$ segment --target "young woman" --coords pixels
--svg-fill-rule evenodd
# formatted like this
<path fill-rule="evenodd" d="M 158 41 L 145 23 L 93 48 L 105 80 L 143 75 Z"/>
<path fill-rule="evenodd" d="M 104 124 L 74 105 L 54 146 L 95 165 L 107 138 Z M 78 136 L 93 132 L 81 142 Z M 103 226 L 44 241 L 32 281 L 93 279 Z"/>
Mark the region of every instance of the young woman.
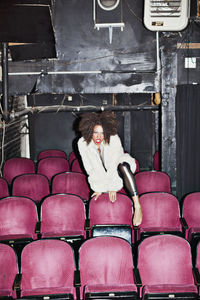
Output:
<path fill-rule="evenodd" d="M 84 167 L 88 175 L 88 181 L 91 188 L 94 192 L 92 195 L 96 201 L 102 193 L 108 193 L 110 201 L 113 202 L 116 200 L 116 195 L 117 191 L 120 191 L 123 186 L 123 181 L 134 202 L 134 210 L 133 225 L 138 226 L 142 220 L 142 212 L 133 174 L 136 169 L 135 159 L 130 156 L 129 154 L 124 152 L 119 136 L 117 134 L 118 123 L 116 117 L 113 112 L 105 112 L 107 111 L 99 113 L 86 113 L 82 115 L 79 125 L 79 129 L 82 135 L 78 142 L 78 147 Z"/>

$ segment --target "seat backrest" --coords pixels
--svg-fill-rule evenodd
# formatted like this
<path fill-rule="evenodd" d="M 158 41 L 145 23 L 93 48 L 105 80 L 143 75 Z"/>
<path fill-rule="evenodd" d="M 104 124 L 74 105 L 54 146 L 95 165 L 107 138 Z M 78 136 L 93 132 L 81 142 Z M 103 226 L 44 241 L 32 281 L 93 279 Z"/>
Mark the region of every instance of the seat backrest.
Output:
<path fill-rule="evenodd" d="M 15 277 L 18 272 L 17 258 L 14 250 L 8 245 L 1 243 L 0 244 L 0 296 L 3 297 L 10 296 L 14 298 L 16 298 L 16 294 L 13 290 L 12 288 L 14 281 Z"/>
<path fill-rule="evenodd" d="M 66 159 L 67 158 L 66 154 L 63 150 L 57 149 L 47 149 L 42 151 L 38 154 L 37 159 L 38 162 L 41 159 L 49 157 L 61 157 Z"/>
<path fill-rule="evenodd" d="M 192 270 L 191 251 L 189 243 L 183 238 L 178 236 L 172 235 L 155 235 L 147 238 L 143 240 L 139 246 L 138 251 L 138 267 L 143 285 L 172 284 L 194 284 Z"/>
<path fill-rule="evenodd" d="M 82 169 L 78 159 L 77 158 L 73 160 L 71 164 L 71 171 L 74 172 L 78 172 L 83 173 L 83 169 Z"/>
<path fill-rule="evenodd" d="M 156 151 L 153 157 L 154 170 L 159 171 L 160 169 L 159 155 L 159 151 Z"/>
<path fill-rule="evenodd" d="M 71 163 L 72 163 L 74 159 L 77 159 L 76 155 L 74 151 L 72 151 L 69 155 L 68 162 L 69 160 L 69 164 L 71 167 Z"/>
<path fill-rule="evenodd" d="M 195 265 L 198 269 L 200 273 L 200 243 L 197 244 L 196 253 L 196 263 L 195 261 L 196 264 Z"/>
<path fill-rule="evenodd" d="M 31 237 L 33 240 L 37 237 L 35 233 L 35 229 L 37 221 L 38 221 L 37 210 L 35 203 L 30 199 L 23 197 L 19 197 L 11 196 L 0 200 L 0 240 L 4 240 L 8 239 L 8 236 L 13 236 L 13 240 L 18 235 L 23 235 L 23 237 Z"/>
<path fill-rule="evenodd" d="M 52 178 L 52 192 L 53 194 L 58 193 L 67 193 L 74 194 L 79 196 L 84 200 L 89 200 L 90 193 L 89 186 L 87 182 L 86 177 L 84 174 L 75 172 L 66 172 L 64 173 L 58 174 Z"/>
<path fill-rule="evenodd" d="M 189 227 L 189 228 L 194 227 L 200 227 L 200 192 L 193 192 L 195 193 L 191 193 L 186 196 L 185 197 L 183 203 L 183 216 L 185 219 Z"/>
<path fill-rule="evenodd" d="M 31 159 L 22 157 L 18 157 L 14 158 L 11 158 L 5 161 L 3 169 L 3 176 L 7 181 L 10 185 L 13 179 L 13 178 L 21 174 L 30 173 L 35 173 L 35 165 L 33 161 Z"/>
<path fill-rule="evenodd" d="M 53 176 L 59 173 L 69 171 L 69 165 L 68 160 L 62 157 L 48 157 L 40 160 L 39 160 L 38 164 L 37 173 L 40 174 L 46 175 L 48 179 L 51 180 Z"/>
<path fill-rule="evenodd" d="M 50 194 L 49 183 L 49 182 L 46 176 L 39 174 L 25 174 L 17 176 L 13 181 L 12 190 L 12 195 L 15 196 L 22 196 L 31 198 L 33 200 L 38 203 L 39 202 L 46 196 Z"/>
<path fill-rule="evenodd" d="M 3 178 L 0 178 L 0 198 L 3 198 L 9 196 L 9 190 L 7 181 Z"/>
<path fill-rule="evenodd" d="M 65 293 L 65 288 L 71 288 L 73 291 L 74 269 L 75 269 L 74 262 L 74 256 L 73 251 L 70 245 L 63 241 L 57 240 L 50 240 L 38 240 L 28 244 L 23 248 L 21 258 L 21 271 L 22 275 L 21 288 L 21 296 L 33 295 L 39 293 L 43 290 L 43 294 L 56 294 L 56 291 Z"/>
<path fill-rule="evenodd" d="M 171 191 L 171 187 L 170 178 L 165 172 L 157 171 L 142 171 L 135 174 L 135 178 L 138 192 L 139 195 L 143 194 L 143 193 L 160 191 L 162 192 L 166 192 L 170 193 Z"/>
<path fill-rule="evenodd" d="M 135 173 L 133 174 L 135 174 L 140 171 L 140 168 L 139 163 L 137 159 L 135 159 L 136 167 Z"/>
<path fill-rule="evenodd" d="M 163 230 L 167 228 L 181 229 L 180 216 L 179 203 L 177 198 L 173 195 L 169 193 L 161 192 L 153 192 L 151 193 L 147 193 L 140 196 L 140 202 L 142 207 L 143 217 L 141 225 L 138 226 L 141 228 L 153 228 Z"/>
<path fill-rule="evenodd" d="M 94 201 L 94 197 L 90 200 L 89 211 L 90 223 L 91 227 L 94 225 L 99 225 L 118 224 L 122 225 L 123 224 L 132 225 L 133 209 L 133 205 L 131 199 L 126 195 L 117 193 L 117 198 L 115 202 L 114 203 L 109 200 L 109 196 L 108 193 L 103 193 L 105 194 L 100 195 L 98 199 Z"/>
<path fill-rule="evenodd" d="M 41 206 L 41 233 L 49 235 L 52 234 L 53 236 L 57 235 L 58 236 L 67 235 L 71 236 L 80 234 L 85 236 L 84 228 L 85 222 L 85 207 L 82 199 L 78 196 L 70 194 L 57 194 L 46 197 Z"/>
<path fill-rule="evenodd" d="M 83 243 L 80 248 L 79 253 L 79 265 L 82 287 L 81 285 L 82 292 L 85 285 L 103 285 L 116 286 L 120 287 L 121 285 L 130 284 L 134 284 L 133 273 L 133 261 L 132 252 L 130 244 L 126 241 L 120 238 L 116 237 L 110 237 L 96 237 L 88 240 Z"/>

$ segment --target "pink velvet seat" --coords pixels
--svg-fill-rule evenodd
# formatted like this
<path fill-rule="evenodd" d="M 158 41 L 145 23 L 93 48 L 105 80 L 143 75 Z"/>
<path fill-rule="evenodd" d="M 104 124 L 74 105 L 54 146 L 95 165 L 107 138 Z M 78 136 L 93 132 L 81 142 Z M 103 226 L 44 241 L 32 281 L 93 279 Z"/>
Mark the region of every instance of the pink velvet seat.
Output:
<path fill-rule="evenodd" d="M 37 173 L 40 174 L 45 175 L 51 182 L 52 177 L 57 174 L 60 173 L 64 172 L 69 171 L 69 165 L 68 160 L 62 157 L 48 157 L 40 160 L 39 160 L 37 169 Z"/>
<path fill-rule="evenodd" d="M 193 262 L 194 262 L 196 255 L 196 250 L 197 244 L 200 240 L 200 192 L 194 192 L 187 195 L 186 195 L 183 201 L 182 212 L 183 217 L 187 223 L 188 227 L 186 230 L 186 239 L 190 242 L 192 249 L 193 258 Z"/>
<path fill-rule="evenodd" d="M 153 192 L 166 192 L 170 193 L 171 191 L 171 187 L 170 178 L 166 173 L 159 171 L 141 171 L 136 174 L 135 173 L 135 177 L 138 193 L 140 195 L 144 193 Z"/>
<path fill-rule="evenodd" d="M 70 168 L 71 166 L 71 165 L 74 159 L 77 159 L 76 155 L 74 151 L 73 151 L 71 152 L 70 152 L 68 160 L 69 162 Z"/>
<path fill-rule="evenodd" d="M 0 242 L 0 298 L 5 300 L 8 299 L 15 299 L 16 297 L 16 293 L 13 289 L 13 286 L 15 278 L 18 273 L 18 269 L 17 258 L 14 250 L 9 245 L 1 244 Z"/>
<path fill-rule="evenodd" d="M 50 194 L 49 183 L 49 182 L 46 176 L 39 174 L 24 174 L 19 176 L 18 176 L 13 180 L 12 193 L 13 196 L 21 196 L 28 197 L 35 201 L 36 203 L 40 203 L 42 199 L 46 196 Z"/>
<path fill-rule="evenodd" d="M 41 159 L 49 157 L 61 157 L 66 159 L 67 157 L 66 158 L 66 154 L 63 150 L 57 149 L 47 149 L 42 151 L 38 154 L 37 159 L 38 162 Z"/>
<path fill-rule="evenodd" d="M 91 233 L 92 236 L 105 235 L 116 235 L 124 238 L 130 242 L 134 241 L 133 228 L 132 222 L 133 214 L 133 205 L 132 201 L 128 196 L 123 194 L 117 193 L 117 199 L 113 204 L 109 199 L 108 193 L 104 193 L 95 200 L 94 201 L 94 197 L 90 200 L 89 207 L 89 214 Z"/>
<path fill-rule="evenodd" d="M 197 288 L 194 282 L 192 268 L 191 251 L 189 243 L 183 238 L 178 236 L 165 234 L 167 235 L 162 235 L 152 236 L 143 240 L 139 246 L 138 251 L 138 268 L 142 283 L 141 295 L 142 299 L 167 299 L 171 298 L 176 299 L 191 299 L 196 299 L 197 293 Z"/>
<path fill-rule="evenodd" d="M 82 199 L 78 196 L 70 194 L 55 194 L 57 195 L 52 195 L 45 198 L 41 206 L 41 238 L 54 237 L 64 237 L 67 239 L 77 240 L 85 238 L 85 232 L 84 228 L 85 224 L 85 207 Z"/>
<path fill-rule="evenodd" d="M 50 239 L 52 240 L 41 240 L 35 241 L 25 246 L 22 251 L 21 262 L 21 271 L 22 275 L 21 286 L 21 297 L 30 297 L 30 299 L 36 299 L 36 297 L 36 296 L 41 295 L 37 299 L 50 299 L 54 299 L 53 295 L 61 297 L 58 299 L 71 299 L 75 298 L 74 288 L 73 284 L 75 267 L 74 262 L 74 256 L 73 251 L 70 245 L 63 241 Z"/>
<path fill-rule="evenodd" d="M 133 263 L 132 250 L 130 244 L 126 241 L 120 238 L 106 236 L 108 237 L 95 237 L 84 242 L 81 246 L 79 252 L 79 264 L 81 283 L 81 299 L 114 299 L 120 297 L 127 299 L 137 299 L 137 290 L 133 276 Z"/>
<path fill-rule="evenodd" d="M 19 242 L 24 243 L 24 242 L 33 240 L 37 238 L 35 231 L 36 225 L 38 221 L 37 210 L 35 203 L 30 199 L 23 197 L 18 197 L 12 196 L 0 200 L 0 240 L 9 242 L 13 244 L 16 242 L 19 243 Z"/>
<path fill-rule="evenodd" d="M 185 197 L 183 203 L 183 216 L 187 222 L 188 228 L 186 231 L 186 237 L 191 243 L 191 241 L 194 237 L 194 234 L 199 235 L 199 240 L 200 238 L 200 192 L 193 192 L 195 193 L 191 193 L 186 196 Z"/>
<path fill-rule="evenodd" d="M 7 181 L 3 178 L 0 178 L 0 198 L 3 198 L 9 196 L 9 189 Z"/>
<path fill-rule="evenodd" d="M 157 234 L 172 233 L 184 236 L 184 231 L 182 225 L 180 216 L 179 203 L 177 198 L 173 195 L 169 193 L 161 192 L 154 192 L 150 193 L 147 193 L 140 196 L 140 202 L 142 207 L 143 217 L 142 222 L 139 226 L 137 232 L 137 238 L 138 240 L 142 239 L 151 235 Z"/>
<path fill-rule="evenodd" d="M 78 159 L 77 158 L 75 159 L 71 162 L 71 171 L 73 172 L 77 172 L 84 173 L 83 167 L 81 167 L 81 165 Z"/>
<path fill-rule="evenodd" d="M 194 264 L 195 268 L 193 269 L 197 269 L 195 273 L 196 273 L 200 274 L 200 243 L 198 243 L 196 249 L 195 253 Z M 200 294 L 200 288 L 199 290 L 199 296 Z M 200 283 L 200 282 L 198 282 L 198 286 Z M 198 276 L 197 277 L 198 279 Z"/>
<path fill-rule="evenodd" d="M 154 170 L 159 171 L 160 169 L 160 165 L 159 158 L 160 160 L 159 155 L 159 151 L 156 151 L 153 157 L 154 169 Z"/>
<path fill-rule="evenodd" d="M 29 173 L 35 173 L 35 165 L 33 161 L 31 159 L 22 157 L 18 157 L 14 158 L 11 158 L 5 161 L 3 169 L 3 176 L 7 181 L 10 185 L 12 182 L 13 178 L 19 175 Z"/>
<path fill-rule="evenodd" d="M 89 186 L 87 182 L 86 177 L 84 174 L 75 172 L 64 172 L 66 173 L 57 174 L 52 180 L 52 192 L 53 194 L 58 193 L 67 193 L 74 194 L 80 196 L 83 200 L 88 201 L 90 196 L 90 193 Z"/>

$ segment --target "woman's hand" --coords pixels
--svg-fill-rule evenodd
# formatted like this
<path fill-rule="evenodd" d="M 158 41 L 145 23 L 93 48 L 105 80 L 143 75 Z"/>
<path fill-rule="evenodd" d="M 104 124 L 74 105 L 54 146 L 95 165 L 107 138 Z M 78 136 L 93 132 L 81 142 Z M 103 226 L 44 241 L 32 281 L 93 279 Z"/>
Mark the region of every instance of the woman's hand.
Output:
<path fill-rule="evenodd" d="M 102 193 L 100 192 L 94 192 L 91 197 L 95 197 L 94 200 L 97 200 L 98 198 Z"/>
<path fill-rule="evenodd" d="M 116 200 L 116 191 L 112 191 L 108 192 L 109 194 L 109 198 L 111 202 L 115 202 Z"/>

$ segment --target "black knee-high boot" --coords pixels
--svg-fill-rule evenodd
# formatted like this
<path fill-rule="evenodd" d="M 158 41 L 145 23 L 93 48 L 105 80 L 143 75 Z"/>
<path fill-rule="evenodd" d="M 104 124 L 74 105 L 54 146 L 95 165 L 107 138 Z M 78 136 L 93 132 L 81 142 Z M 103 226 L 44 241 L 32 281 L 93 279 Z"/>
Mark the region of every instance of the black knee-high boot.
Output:
<path fill-rule="evenodd" d="M 123 180 L 125 186 L 131 197 L 133 196 L 137 196 L 138 194 L 135 179 L 133 173 L 131 171 L 130 166 L 127 162 L 123 162 L 118 165 L 118 172 L 120 176 Z"/>

